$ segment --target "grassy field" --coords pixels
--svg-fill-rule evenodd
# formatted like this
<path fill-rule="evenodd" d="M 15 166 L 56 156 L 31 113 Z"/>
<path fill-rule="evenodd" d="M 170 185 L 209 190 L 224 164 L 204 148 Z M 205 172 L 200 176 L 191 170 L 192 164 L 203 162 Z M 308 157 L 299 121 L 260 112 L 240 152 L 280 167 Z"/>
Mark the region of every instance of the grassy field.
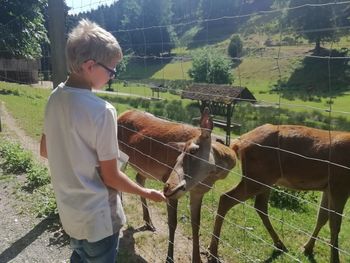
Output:
<path fill-rule="evenodd" d="M 30 136 L 36 139 L 39 139 L 42 133 L 43 125 L 43 119 L 46 102 L 51 90 L 46 89 L 32 88 L 28 86 L 9 83 L 0 82 L 0 101 L 4 102 L 7 109 L 26 132 Z"/>
<path fill-rule="evenodd" d="M 128 64 L 126 72 L 121 75 L 120 78 L 128 80 L 129 79 L 135 80 L 136 79 L 159 79 L 176 80 L 189 79 L 187 72 L 191 66 L 191 62 L 179 60 L 175 62 L 167 60 L 142 60 L 138 59 L 140 60 L 133 61 Z"/>
<path fill-rule="evenodd" d="M 289 253 L 274 258 L 272 243 L 258 216 L 253 208 L 253 201 L 251 200 L 243 204 L 238 205 L 228 213 L 227 218 L 223 227 L 220 254 L 226 262 L 293 262 L 293 257 L 305 262 L 328 262 L 329 247 L 319 240 L 316 245 L 314 258 L 310 259 L 304 256 L 300 248 L 308 239 L 307 233 L 312 232 L 316 219 L 318 201 L 312 201 L 301 211 L 270 207 L 270 212 L 273 224 L 289 249 Z M 39 89 L 15 84 L 0 83 L 0 101 L 5 102 L 7 108 L 16 119 L 19 125 L 32 137 L 37 138 L 41 135 L 43 116 L 43 109 L 50 90 Z M 217 208 L 217 203 L 220 195 L 233 187 L 240 179 L 240 169 L 238 165 L 226 179 L 218 182 L 213 190 L 206 195 L 203 206 L 201 238 L 202 250 L 208 246 L 213 225 L 214 215 Z M 345 251 L 350 251 L 350 238 L 348 234 L 350 230 L 350 203 L 346 208 L 340 238 L 340 247 Z M 188 196 L 181 199 L 179 209 L 179 226 L 185 229 L 189 237 L 190 235 L 189 204 Z M 116 102 L 115 97 L 108 95 L 109 99 L 117 108 L 121 112 L 131 107 L 130 105 Z M 329 229 L 327 225 L 321 232 L 320 236 L 326 243 L 329 239 Z M 147 185 L 159 188 L 163 187 L 158 182 L 148 182 Z M 342 254 L 341 258 L 344 263 L 350 261 L 350 257 Z M 134 177 L 134 172 L 128 169 L 129 176 Z M 166 209 L 161 204 L 160 209 Z"/>
<path fill-rule="evenodd" d="M 242 63 L 232 69 L 234 79 L 233 86 L 245 86 L 252 92 L 259 102 L 272 106 L 281 103 L 281 108 L 297 112 L 316 110 L 329 116 L 328 110 L 332 109 L 332 117 L 343 117 L 350 121 L 350 89 L 349 62 L 341 63 L 337 60 L 332 61 L 329 70 L 327 59 L 304 57 L 312 54 L 313 45 L 305 43 L 293 46 L 267 47 L 254 46 L 263 41 L 268 37 L 262 37 L 256 34 L 252 34 L 245 38 L 246 48 L 256 48 L 250 53 L 245 55 Z M 188 71 L 191 67 L 191 61 L 183 62 L 176 60 L 161 63 L 155 59 L 150 62 L 142 61 L 131 63 L 126 74 L 120 77 L 130 79 L 167 80 L 188 80 Z M 339 52 L 350 45 L 350 37 L 342 37 L 333 47 L 332 56 L 342 56 Z M 143 88 L 127 88 L 117 90 L 138 94 L 142 96 L 152 96 L 151 90 Z M 173 50 L 175 56 L 189 56 L 193 50 L 184 47 L 180 47 Z M 212 46 L 224 52 L 228 44 L 227 39 Z M 324 56 L 327 57 L 329 45 L 325 44 Z M 162 98 L 167 95 L 161 94 Z"/>
<path fill-rule="evenodd" d="M 150 88 L 152 84 L 149 85 L 145 84 L 139 84 L 131 83 L 126 86 L 125 87 L 123 83 L 117 82 L 119 83 L 113 83 L 112 86 L 113 90 L 118 93 L 125 94 L 132 94 L 147 99 L 151 98 L 155 99 L 172 100 L 177 99 L 180 97 L 177 95 L 171 94 L 167 92 L 164 92 L 160 91 L 159 94 L 159 98 L 157 92 L 152 92 L 152 89 Z"/>

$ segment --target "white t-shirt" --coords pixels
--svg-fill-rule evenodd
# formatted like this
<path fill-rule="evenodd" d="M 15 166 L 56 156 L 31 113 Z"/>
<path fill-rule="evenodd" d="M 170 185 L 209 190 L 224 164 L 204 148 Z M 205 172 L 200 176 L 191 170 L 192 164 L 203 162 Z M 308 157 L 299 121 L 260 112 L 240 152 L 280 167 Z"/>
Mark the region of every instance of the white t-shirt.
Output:
<path fill-rule="evenodd" d="M 109 103 L 97 97 L 89 90 L 68 87 L 62 83 L 51 93 L 46 107 L 45 116 L 44 133 L 46 137 L 46 141 L 50 170 L 59 213 L 64 230 L 72 237 L 79 240 L 86 239 L 90 242 L 95 242 L 116 233 L 125 222 L 125 217 L 118 192 L 106 187 L 99 173 L 99 162 L 119 157 L 119 153 L 117 137 L 117 116 L 115 108 Z"/>

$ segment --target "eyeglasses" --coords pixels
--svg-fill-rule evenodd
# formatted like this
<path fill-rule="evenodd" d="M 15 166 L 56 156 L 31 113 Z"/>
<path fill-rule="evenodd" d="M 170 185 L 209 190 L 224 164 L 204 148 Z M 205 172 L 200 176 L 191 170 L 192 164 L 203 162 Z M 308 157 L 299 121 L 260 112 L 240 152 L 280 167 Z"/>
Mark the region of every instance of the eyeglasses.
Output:
<path fill-rule="evenodd" d="M 100 66 L 103 67 L 105 70 L 109 72 L 109 76 L 111 79 L 114 78 L 114 75 L 115 77 L 117 72 L 113 69 L 111 69 L 103 64 L 99 62 L 95 62 Z"/>

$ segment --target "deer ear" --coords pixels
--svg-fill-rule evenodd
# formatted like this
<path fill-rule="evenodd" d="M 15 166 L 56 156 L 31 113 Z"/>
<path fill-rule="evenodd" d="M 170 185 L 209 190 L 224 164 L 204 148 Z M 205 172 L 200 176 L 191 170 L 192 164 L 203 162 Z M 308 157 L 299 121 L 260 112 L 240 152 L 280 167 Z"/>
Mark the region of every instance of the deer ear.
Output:
<path fill-rule="evenodd" d="M 213 128 L 213 123 L 211 115 L 210 117 L 210 112 L 208 107 L 205 107 L 205 109 L 203 111 L 200 122 L 200 127 L 203 129 L 210 130 L 210 132 Z"/>
<path fill-rule="evenodd" d="M 183 152 L 185 148 L 186 143 L 184 142 L 168 142 L 167 145 L 174 149 L 179 150 L 177 151 Z"/>

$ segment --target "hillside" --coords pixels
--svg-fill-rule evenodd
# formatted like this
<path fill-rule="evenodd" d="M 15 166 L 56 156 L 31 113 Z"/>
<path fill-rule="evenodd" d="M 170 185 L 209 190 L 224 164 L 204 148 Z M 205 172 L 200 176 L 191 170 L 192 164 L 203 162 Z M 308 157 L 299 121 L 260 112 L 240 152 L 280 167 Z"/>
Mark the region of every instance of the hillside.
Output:
<path fill-rule="evenodd" d="M 167 58 L 143 59 L 135 59 L 129 65 L 126 72 L 120 78 L 125 79 L 161 79 L 169 80 L 190 79 L 187 73 L 191 66 L 191 55 L 195 50 L 208 46 L 227 54 L 227 48 L 232 34 L 239 34 L 243 40 L 244 52 L 241 63 L 232 68 L 235 79 L 234 84 L 248 87 L 259 98 L 266 99 L 268 93 L 272 98 L 278 82 L 282 88 L 282 96 L 289 100 L 297 99 L 310 100 L 333 96 L 341 96 L 349 89 L 350 77 L 348 60 L 333 60 L 330 65 L 331 85 L 329 85 L 329 75 L 328 60 L 312 58 L 313 54 L 314 44 L 310 43 L 305 39 L 297 37 L 286 32 L 279 33 L 277 27 L 279 17 L 275 15 L 271 16 L 260 16 L 256 15 L 238 26 L 228 20 L 223 24 L 213 24 L 207 29 L 196 25 L 183 32 L 179 38 L 179 44 L 171 52 L 171 56 Z M 324 47 L 320 56 L 326 58 L 330 55 L 334 57 L 347 57 L 347 49 L 350 45 L 350 36 L 344 36 L 333 43 L 324 43 Z"/>

